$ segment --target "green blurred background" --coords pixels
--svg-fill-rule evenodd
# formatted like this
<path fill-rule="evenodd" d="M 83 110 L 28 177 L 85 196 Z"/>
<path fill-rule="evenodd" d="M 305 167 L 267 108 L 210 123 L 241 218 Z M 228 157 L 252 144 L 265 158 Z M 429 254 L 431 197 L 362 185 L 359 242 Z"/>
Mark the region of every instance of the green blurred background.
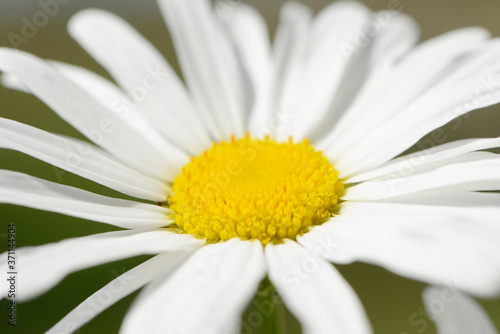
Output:
<path fill-rule="evenodd" d="M 96 7 L 110 10 L 125 18 L 157 46 L 174 66 L 178 68 L 170 40 L 154 1 L 71 0 L 68 4 L 61 6 L 59 13 L 44 26 L 20 48 L 44 58 L 59 60 L 84 66 L 104 75 L 105 71 L 88 56 L 66 33 L 66 24 L 70 16 L 83 8 Z M 425 319 L 422 311 L 421 292 L 423 284 L 398 277 L 380 268 L 364 264 L 339 266 L 342 273 L 352 285 L 363 301 L 376 333 L 412 334 L 416 333 L 435 334 L 434 326 L 426 320 L 426 327 L 413 321 Z M 48 329 L 83 300 L 121 273 L 144 261 L 147 257 L 138 257 L 115 262 L 72 274 L 48 293 L 32 301 L 18 305 L 17 316 L 18 322 L 14 332 L 6 323 L 7 303 L 4 299 L 0 303 L 0 332 L 40 333 Z M 487 28 L 496 36 L 500 36 L 500 0 L 401 0 L 404 12 L 415 17 L 421 26 L 423 40 L 456 28 L 467 26 L 482 26 Z M 0 250 L 6 251 L 7 223 L 15 222 L 17 227 L 17 246 L 39 245 L 67 238 L 114 230 L 111 226 L 26 208 L 0 204 Z M 84 139 L 84 138 L 33 96 L 0 87 L 0 116 L 35 126 L 45 130 Z M 69 173 L 60 174 L 52 166 L 15 152 L 0 150 L 0 168 L 20 171 L 55 182 L 79 187 L 102 194 L 125 198 L 122 195 Z M 491 137 L 500 135 L 500 106 L 495 106 L 474 113 L 456 130 L 449 126 L 443 128 L 447 141 L 472 137 Z M 7 36 L 10 31 L 20 35 L 24 17 L 31 19 L 41 8 L 37 1 L 15 0 L 0 0 L 0 46 L 11 46 Z M 110 308 L 81 329 L 81 333 L 114 333 L 118 331 L 122 318 L 136 293 Z M 264 15 L 272 32 L 276 27 L 279 8 L 284 1 L 272 0 L 250 0 Z M 480 301 L 500 330 L 500 300 Z M 389 0 L 365 0 L 366 5 L 375 10 L 387 9 Z M 318 11 L 331 1 L 315 0 L 305 2 Z M 294 322 L 290 319 L 289 333 L 299 333 L 299 329 L 292 329 Z M 48 270 L 55 259 L 46 259 Z"/>

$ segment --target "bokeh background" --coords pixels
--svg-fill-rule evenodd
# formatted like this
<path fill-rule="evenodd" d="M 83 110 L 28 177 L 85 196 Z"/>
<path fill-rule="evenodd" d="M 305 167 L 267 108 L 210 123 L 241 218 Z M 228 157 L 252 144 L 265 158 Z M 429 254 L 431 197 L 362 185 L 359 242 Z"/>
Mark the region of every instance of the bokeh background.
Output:
<path fill-rule="evenodd" d="M 177 63 L 170 39 L 154 0 L 70 0 L 67 4 L 61 5 L 57 14 L 31 38 L 18 48 L 34 53 L 43 58 L 54 59 L 84 66 L 106 76 L 105 71 L 86 54 L 69 36 L 66 31 L 67 21 L 74 13 L 84 8 L 97 7 L 112 11 L 123 17 L 154 43 L 178 71 Z M 341 273 L 347 278 L 363 301 L 376 333 L 385 334 L 433 334 L 435 330 L 431 322 L 426 319 L 421 300 L 423 284 L 398 277 L 380 268 L 364 264 L 340 266 Z M 144 256 L 99 266 L 70 275 L 54 289 L 35 300 L 18 305 L 15 331 L 6 324 L 7 303 L 4 299 L 0 303 L 0 332 L 33 333 L 43 333 L 87 297 L 123 272 L 130 269 L 148 258 Z M 404 12 L 415 17 L 421 26 L 423 40 L 454 29 L 467 26 L 482 26 L 488 28 L 494 36 L 500 36 L 500 0 L 400 0 Z M 114 230 L 111 226 L 32 209 L 8 205 L 0 205 L 0 251 L 6 251 L 7 224 L 15 221 L 17 228 L 17 247 L 39 245 L 67 238 Z M 0 87 L 0 117 L 12 119 L 49 131 L 84 139 L 81 135 L 64 122 L 53 112 L 34 97 Z M 124 198 L 120 194 L 67 172 L 63 174 L 49 165 L 16 152 L 0 150 L 0 168 L 19 171 L 55 182 L 79 187 L 102 194 Z M 448 125 L 442 128 L 447 141 L 473 137 L 492 137 L 500 135 L 500 106 L 494 106 L 471 114 L 457 130 Z M 12 46 L 7 36 L 11 32 L 21 35 L 24 16 L 30 20 L 41 8 L 38 1 L 16 0 L 0 0 L 0 46 Z M 80 333 L 114 333 L 118 331 L 122 318 L 136 294 L 133 294 L 111 307 L 82 329 Z M 264 14 L 272 34 L 275 29 L 282 0 L 248 0 Z M 500 299 L 480 301 L 500 330 Z M 363 0 L 373 10 L 382 10 L 387 8 L 389 0 Z M 331 1 L 326 0 L 303 1 L 317 12 Z M 287 333 L 301 333 L 293 319 L 287 317 Z M 47 270 L 59 259 L 47 258 Z"/>

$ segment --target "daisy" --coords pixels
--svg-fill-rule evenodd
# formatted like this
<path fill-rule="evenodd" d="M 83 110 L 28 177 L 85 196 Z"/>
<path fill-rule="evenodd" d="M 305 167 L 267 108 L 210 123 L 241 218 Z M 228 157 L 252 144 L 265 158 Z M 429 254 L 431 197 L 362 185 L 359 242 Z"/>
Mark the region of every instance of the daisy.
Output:
<path fill-rule="evenodd" d="M 38 246 L 19 249 L 19 301 L 33 299 L 53 287 L 71 272 L 140 254 L 157 255 L 119 277 L 85 300 L 48 332 L 65 334 L 80 327 L 112 304 L 146 285 L 126 315 L 120 331 L 125 333 L 238 333 L 240 318 L 262 280 L 268 277 L 306 333 L 371 333 L 371 327 L 359 298 L 333 265 L 362 261 L 379 265 L 399 275 L 439 286 L 453 286 L 481 298 L 500 294 L 500 194 L 485 191 L 500 190 L 500 157 L 482 150 L 500 146 L 500 138 L 470 139 L 429 147 L 415 153 L 401 155 L 426 134 L 468 112 L 500 102 L 499 68 L 500 44 L 479 27 L 453 31 L 416 46 L 419 31 L 412 19 L 394 10 L 374 13 L 357 2 L 334 2 L 314 17 L 310 9 L 298 3 L 284 4 L 272 47 L 263 18 L 251 7 L 238 3 L 217 14 L 206 0 L 158 0 L 174 42 L 185 81 L 181 81 L 159 52 L 123 20 L 108 12 L 93 9 L 78 13 L 69 24 L 70 34 L 110 73 L 117 85 L 85 69 L 5 48 L 0 50 L 0 67 L 5 85 L 34 94 L 94 144 L 46 132 L 11 120 L 0 119 L 0 147 L 19 151 L 138 199 L 125 200 L 107 197 L 11 171 L 0 171 L 0 201 L 64 214 L 113 225 L 125 229 Z M 3 254 L 2 269 L 8 264 Z"/>

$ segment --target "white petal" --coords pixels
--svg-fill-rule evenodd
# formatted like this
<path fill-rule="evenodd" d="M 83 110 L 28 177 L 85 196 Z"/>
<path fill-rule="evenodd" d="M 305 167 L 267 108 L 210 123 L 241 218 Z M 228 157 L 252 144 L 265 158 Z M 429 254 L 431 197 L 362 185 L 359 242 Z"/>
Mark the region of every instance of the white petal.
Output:
<path fill-rule="evenodd" d="M 354 291 L 341 275 L 331 264 L 292 241 L 286 240 L 285 244 L 273 245 L 269 243 L 266 247 L 265 252 L 269 270 L 269 278 L 279 293 L 288 309 L 297 317 L 305 334 L 358 333 L 371 333 L 370 325 L 362 305 Z"/>
<path fill-rule="evenodd" d="M 370 65 L 371 70 L 376 70 L 376 67 L 389 63 L 396 65 L 415 45 L 418 41 L 420 36 L 420 29 L 417 22 L 411 17 L 407 15 L 384 10 L 375 13 L 373 25 L 376 29 L 377 24 L 386 25 L 380 33 L 374 37 L 374 41 L 370 55 Z"/>
<path fill-rule="evenodd" d="M 310 133 L 310 139 L 322 138 L 315 146 L 322 149 L 331 145 L 329 136 L 341 116 L 348 111 L 351 116 L 357 112 L 362 113 L 377 100 L 391 82 L 399 60 L 417 43 L 419 35 L 419 27 L 411 17 L 400 13 L 396 15 L 387 11 L 382 11 L 374 14 L 371 23 L 364 29 L 368 30 L 382 26 L 381 30 L 374 36 L 370 37 L 361 31 L 357 39 L 343 42 L 342 47 L 346 48 L 345 56 L 349 58 L 349 63 L 343 76 L 341 85 L 336 93 L 328 114 L 317 129 Z"/>
<path fill-rule="evenodd" d="M 231 322 L 221 330 L 221 333 L 228 334 L 240 334 L 241 332 L 241 319 L 237 318 L 239 319 L 233 319 L 233 321 Z"/>
<path fill-rule="evenodd" d="M 216 6 L 219 15 L 225 24 L 248 75 L 252 89 L 253 99 L 250 115 L 246 115 L 250 123 L 249 127 L 252 131 L 252 124 L 258 119 L 262 117 L 266 118 L 270 113 L 272 106 L 272 70 L 271 43 L 269 39 L 269 33 L 265 21 L 258 11 L 252 7 L 243 3 L 235 2 L 233 7 L 227 8 L 228 1 L 219 1 Z M 256 134 L 262 129 L 255 129 Z"/>
<path fill-rule="evenodd" d="M 1 80 L 2 85 L 3 85 L 8 88 L 20 91 L 26 93 L 31 93 L 28 87 L 27 87 L 22 83 L 18 77 L 12 74 L 2 74 L 0 78 Z"/>
<path fill-rule="evenodd" d="M 424 205 L 441 207 L 452 207 L 453 209 L 466 207 L 471 208 L 476 208 L 480 210 L 484 210 L 484 208 L 491 208 L 499 210 L 500 197 L 500 193 L 472 192 L 461 192 L 437 190 L 432 190 L 428 191 L 422 191 L 379 201 L 383 202 L 386 201 L 390 203 L 395 203 L 419 205 Z M 351 203 L 348 206 L 357 204 Z M 374 202 L 374 205 L 379 205 Z"/>
<path fill-rule="evenodd" d="M 428 313 L 436 325 L 438 334 L 469 334 L 473 333 L 490 334 L 498 334 L 487 314 L 476 301 L 463 293 L 454 289 L 446 288 L 429 287 L 424 290 L 423 295 L 423 299 Z"/>
<path fill-rule="evenodd" d="M 10 120 L 0 118 L 0 148 L 14 149 L 30 155 L 58 167 L 94 181 L 131 196 L 156 201 L 163 202 L 171 191 L 170 187 L 164 183 L 151 178 L 125 166 L 100 148 L 82 141 L 49 133 L 27 125 Z"/>
<path fill-rule="evenodd" d="M 480 44 L 454 65 L 453 71 L 439 81 L 434 89 L 439 87 L 440 88 L 451 85 L 458 82 L 469 80 L 474 77 L 480 77 L 490 73 L 497 72 L 500 68 L 500 64 L 496 61 L 498 58 L 500 50 L 500 39 L 491 39 Z M 483 87 L 488 89 L 492 87 Z M 486 84 L 492 84 L 491 83 L 484 83 Z"/>
<path fill-rule="evenodd" d="M 69 123 L 90 139 L 132 167 L 142 172 L 160 179 L 173 180 L 183 165 L 189 161 L 188 156 L 178 149 L 171 145 L 159 150 L 155 148 L 133 128 L 132 128 L 110 109 L 102 105 L 79 87 L 63 76 L 52 66 L 37 57 L 24 52 L 5 48 L 0 48 L 0 70 L 9 73 L 15 73 L 28 88 Z"/>
<path fill-rule="evenodd" d="M 465 139 L 440 145 L 421 151 L 410 154 L 394 159 L 375 169 L 355 176 L 346 180 L 347 183 L 355 183 L 396 172 L 406 175 L 412 171 L 412 169 L 423 165 L 444 160 L 462 154 L 473 151 L 494 148 L 500 146 L 500 137 L 498 138 L 470 139 Z"/>
<path fill-rule="evenodd" d="M 163 57 L 150 43 L 125 21 L 113 14 L 102 10 L 94 9 L 90 9 L 80 12 L 71 19 L 69 26 L 69 32 L 97 61 L 103 65 L 126 92 L 132 102 L 139 104 L 144 116 L 169 140 L 192 153 L 199 153 L 208 147 L 211 141 L 201 120 L 201 116 L 195 108 L 181 81 L 173 70 Z"/>
<path fill-rule="evenodd" d="M 356 261 L 366 262 L 381 266 L 399 275 L 437 285 L 452 285 L 470 293 L 481 296 L 494 296 L 500 294 L 500 229 L 488 227 L 487 215 L 480 224 L 472 217 L 462 215 L 460 211 L 453 215 L 448 209 L 442 212 L 437 211 L 413 210 L 387 204 L 380 210 L 365 210 L 364 214 L 344 214 L 342 210 L 340 215 L 331 219 L 322 225 L 314 228 L 304 235 L 298 238 L 299 242 L 309 249 L 320 254 L 335 263 L 347 264 Z M 500 224 L 498 219 L 496 225 Z"/>
<path fill-rule="evenodd" d="M 305 48 L 306 52 L 302 61 L 302 66 L 300 77 L 296 90 L 289 101 L 284 102 L 288 107 L 290 113 L 296 116 L 289 125 L 288 131 L 298 140 L 308 138 L 321 123 L 324 119 L 342 82 L 342 78 L 351 59 L 345 53 L 343 49 L 345 43 L 353 43 L 370 21 L 372 12 L 361 3 L 346 1 L 332 3 L 320 12 L 312 22 L 308 33 Z"/>
<path fill-rule="evenodd" d="M 24 301 L 34 298 L 47 291 L 57 284 L 69 274 L 79 270 L 139 255 L 156 254 L 166 251 L 191 251 L 202 246 L 204 242 L 189 235 L 183 235 L 165 230 L 156 230 L 152 231 L 121 231 L 104 233 L 85 237 L 68 239 L 58 242 L 41 246 L 16 248 L 16 257 L 20 259 L 18 267 L 19 277 L 19 300 Z M 7 260 L 7 253 L 3 253 L 0 260 L 1 266 L 6 268 Z M 7 289 L 3 289 L 3 296 L 7 295 Z"/>
<path fill-rule="evenodd" d="M 259 135 L 266 134 L 263 130 L 268 129 L 279 139 L 287 138 L 289 132 L 286 125 L 297 116 L 291 113 L 291 108 L 289 102 L 297 92 L 297 88 L 300 82 L 300 77 L 303 65 L 303 58 L 306 52 L 307 39 L 308 35 L 309 27 L 313 14 L 310 8 L 298 2 L 287 2 L 281 7 L 280 14 L 280 20 L 275 34 L 273 46 L 274 69 L 272 83 L 272 112 L 277 112 L 278 115 L 267 114 L 269 115 L 259 117 L 258 123 L 254 123 L 252 130 L 257 131 Z M 284 119 L 279 117 L 280 114 L 285 115 Z"/>
<path fill-rule="evenodd" d="M 186 250 L 181 251 L 162 253 L 143 263 L 121 275 L 93 294 L 69 313 L 48 331 L 47 334 L 62 334 L 71 333 L 88 322 L 115 303 L 158 277 L 164 277 L 170 274 L 177 269 L 179 265 L 183 263 L 191 253 Z"/>
<path fill-rule="evenodd" d="M 248 303 L 254 295 L 260 282 L 265 274 L 265 263 L 261 243 L 233 239 L 226 242 L 205 246 L 197 252 L 168 280 L 156 281 L 139 295 L 125 318 L 120 333 L 181 333 L 218 334 L 229 325 L 233 324 L 235 319 L 240 317 Z M 215 304 L 218 310 L 213 310 Z"/>
<path fill-rule="evenodd" d="M 343 199 L 348 200 L 360 201 L 371 200 L 393 197 L 419 191 L 447 187 L 452 187 L 456 189 L 477 190 L 496 190 L 500 189 L 500 156 L 492 153 L 484 152 L 471 152 L 451 158 L 411 169 L 411 170 L 393 173 L 360 183 L 347 189 Z"/>
<path fill-rule="evenodd" d="M 154 228 L 168 225 L 173 221 L 169 217 L 173 212 L 163 207 L 126 200 L 112 198 L 99 195 L 79 189 L 47 181 L 24 174 L 0 169 L 0 203 L 14 204 L 68 215 L 89 220 L 110 224 L 125 228 Z"/>
<path fill-rule="evenodd" d="M 341 177 L 348 177 L 371 169 L 393 158 L 415 144 L 426 134 L 473 110 L 480 109 L 500 102 L 500 88 L 496 87 L 490 91 L 486 91 L 481 82 L 482 78 L 478 79 L 474 78 L 469 81 L 457 84 L 453 87 L 448 87 L 443 91 L 435 90 L 411 105 L 386 123 L 378 127 L 367 136 L 360 145 L 351 147 L 348 152 L 344 155 L 337 165 L 339 170 L 343 170 Z M 500 73 L 492 75 L 494 81 L 499 81 Z M 477 96 L 478 88 L 486 93 Z M 363 154 L 363 159 L 358 157 Z"/>
<path fill-rule="evenodd" d="M 362 97 L 364 103 L 354 105 L 337 125 L 330 137 L 331 146 L 326 152 L 331 159 L 342 163 L 346 166 L 358 162 L 352 155 L 356 147 L 371 144 L 375 146 L 388 137 L 394 138 L 391 132 L 384 131 L 375 144 L 372 138 L 366 140 L 375 132 L 396 120 L 406 119 L 407 125 L 403 131 L 408 131 L 408 125 L 414 126 L 417 121 L 412 118 L 424 119 L 428 115 L 444 114 L 447 108 L 453 107 L 456 103 L 464 101 L 467 94 L 476 87 L 462 87 L 466 92 L 453 94 L 458 87 L 453 90 L 449 83 L 436 90 L 436 85 L 446 81 L 446 77 L 452 77 L 457 67 L 463 59 L 487 43 L 483 41 L 488 35 L 484 29 L 474 28 L 469 28 L 451 32 L 428 41 L 424 43 L 406 56 L 388 76 L 384 89 L 373 94 L 368 89 L 364 93 L 370 95 L 369 99 Z M 446 123 L 454 118 L 446 119 L 443 115 L 439 115 L 442 122 Z M 451 84 L 456 86 L 458 82 L 452 80 Z M 425 101 L 425 112 L 419 112 L 424 106 Z"/>
<path fill-rule="evenodd" d="M 138 109 L 139 104 L 132 101 L 113 83 L 101 76 L 93 72 L 81 67 L 56 61 L 50 61 L 50 64 L 56 68 L 58 72 L 77 85 L 98 102 L 112 111 L 129 126 L 133 128 L 153 146 L 160 150 L 171 145 L 146 119 L 143 111 Z M 2 76 L 3 80 L 11 88 L 30 93 L 17 76 L 13 74 L 7 74 Z"/>
<path fill-rule="evenodd" d="M 341 217 L 346 218 L 359 217 L 364 219 L 372 217 L 374 218 L 383 217 L 388 215 L 403 216 L 413 216 L 417 217 L 421 215 L 444 216 L 450 217 L 459 216 L 465 221 L 470 222 L 479 230 L 486 229 L 494 233 L 500 232 L 500 208 L 499 203 L 500 195 L 495 193 L 485 193 L 438 191 L 432 190 L 371 202 L 345 202 L 341 204 Z"/>
<path fill-rule="evenodd" d="M 422 72 L 422 67 L 427 69 L 430 65 L 434 71 L 439 73 L 455 62 L 461 55 L 465 54 L 475 47 L 489 35 L 486 31 L 475 28 L 466 28 L 447 33 L 427 41 L 408 53 L 396 62 L 394 58 L 389 57 L 390 65 L 382 74 L 369 79 L 362 91 L 328 137 L 328 141 L 332 149 L 331 158 L 335 160 L 354 143 L 358 141 L 361 135 L 366 135 L 366 127 L 373 127 L 373 118 L 399 111 L 400 107 L 410 102 L 423 91 L 430 88 L 428 80 L 435 80 L 436 73 Z M 347 133 L 343 129 L 353 127 L 357 127 Z M 401 91 L 405 92 L 404 97 L 397 93 Z M 369 118 L 371 122 L 364 122 L 365 118 Z M 375 66 L 375 72 L 381 66 Z M 387 66 L 381 64 L 382 69 Z M 377 117 L 375 121 L 381 121 Z"/>
<path fill-rule="evenodd" d="M 157 0 L 171 34 L 182 70 L 191 92 L 203 110 L 207 112 L 206 121 L 210 116 L 214 122 L 217 139 L 229 139 L 231 134 L 242 137 L 245 127 L 245 116 L 248 112 L 248 93 L 245 88 L 245 74 L 227 35 L 216 18 L 208 0 L 194 0 L 190 1 L 178 0 Z"/>
<path fill-rule="evenodd" d="M 92 97 L 113 112 L 129 126 L 135 129 L 143 138 L 147 139 L 149 144 L 160 151 L 172 145 L 160 132 L 168 129 L 160 117 L 148 121 L 146 117 L 151 108 L 147 106 L 142 106 L 140 102 L 133 101 L 129 94 L 128 97 L 122 90 L 113 83 L 97 74 L 84 68 L 60 62 L 51 61 L 51 65 L 53 66 L 64 76 L 80 87 Z M 189 139 L 184 142 L 185 145 L 178 145 L 186 150 L 192 140 L 193 136 Z M 161 129 L 156 129 L 153 124 L 162 124 Z M 162 112 L 164 112 L 167 106 L 163 106 Z M 207 146 L 207 141 L 205 141 L 204 148 Z M 171 118 L 167 124 L 172 123 Z M 176 135 L 172 131 L 171 135 Z M 180 135 L 178 139 L 182 139 Z"/>

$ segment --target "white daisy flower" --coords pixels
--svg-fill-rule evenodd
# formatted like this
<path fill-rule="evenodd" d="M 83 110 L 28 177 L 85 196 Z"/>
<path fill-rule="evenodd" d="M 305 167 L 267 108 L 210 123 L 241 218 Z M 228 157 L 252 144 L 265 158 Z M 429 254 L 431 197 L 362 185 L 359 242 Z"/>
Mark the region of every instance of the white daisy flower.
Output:
<path fill-rule="evenodd" d="M 475 300 L 457 290 L 445 288 L 429 287 L 424 290 L 423 295 L 423 299 L 428 313 L 436 325 L 438 334 L 467 334 L 471 333 L 494 334 L 498 333 L 487 314 Z"/>
<path fill-rule="evenodd" d="M 263 18 L 251 7 L 240 3 L 218 15 L 206 0 L 158 0 L 175 45 L 186 84 L 181 81 L 159 52 L 128 24 L 111 13 L 93 9 L 80 12 L 70 21 L 69 32 L 109 73 L 118 85 L 77 66 L 42 60 L 28 53 L 4 48 L 0 49 L 0 67 L 5 85 L 34 94 L 96 145 L 50 133 L 8 119 L 0 119 L 0 147 L 19 151 L 143 201 L 114 199 L 7 170 L 0 171 L 0 202 L 46 210 L 114 225 L 125 230 L 65 240 L 44 246 L 19 248 L 19 301 L 29 300 L 47 291 L 71 272 L 140 254 L 158 254 L 97 291 L 52 328 L 49 333 L 68 333 L 91 320 L 98 312 L 88 312 L 93 302 L 101 302 L 99 311 L 146 285 L 124 318 L 121 333 L 238 333 L 239 319 L 266 275 L 300 323 L 304 333 L 371 333 L 371 327 L 358 297 L 333 265 L 362 261 L 379 265 L 399 275 L 437 285 L 453 285 L 475 296 L 496 297 L 500 291 L 500 194 L 480 191 L 500 190 L 500 157 L 482 150 L 500 146 L 500 138 L 461 140 L 398 157 L 427 133 L 470 111 L 500 102 L 498 82 L 500 43 L 481 28 L 461 28 L 416 46 L 419 30 L 411 18 L 394 11 L 374 13 L 357 2 L 334 2 L 314 17 L 310 9 L 296 2 L 284 5 L 272 47 Z M 8 259 L 2 254 L 2 269 Z"/>

